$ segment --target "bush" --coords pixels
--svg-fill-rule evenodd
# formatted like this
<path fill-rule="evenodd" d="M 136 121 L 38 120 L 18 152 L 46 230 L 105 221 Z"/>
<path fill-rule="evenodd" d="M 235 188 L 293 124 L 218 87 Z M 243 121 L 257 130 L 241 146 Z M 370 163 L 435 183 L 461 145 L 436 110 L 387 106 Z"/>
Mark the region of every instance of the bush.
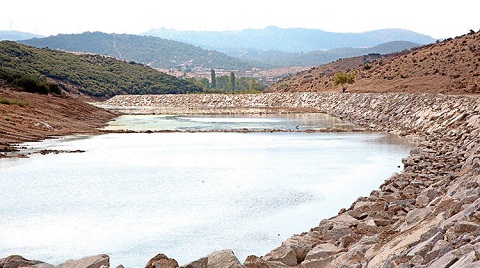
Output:
<path fill-rule="evenodd" d="M 341 85 L 342 87 L 342 92 L 345 92 L 347 89 L 347 84 L 353 84 L 355 81 L 355 75 L 352 73 L 337 72 L 334 77 L 334 86 Z"/>
<path fill-rule="evenodd" d="M 29 105 L 29 103 L 28 101 L 15 99 L 0 98 L 0 104 L 13 105 L 17 105 L 21 107 L 24 107 Z"/>

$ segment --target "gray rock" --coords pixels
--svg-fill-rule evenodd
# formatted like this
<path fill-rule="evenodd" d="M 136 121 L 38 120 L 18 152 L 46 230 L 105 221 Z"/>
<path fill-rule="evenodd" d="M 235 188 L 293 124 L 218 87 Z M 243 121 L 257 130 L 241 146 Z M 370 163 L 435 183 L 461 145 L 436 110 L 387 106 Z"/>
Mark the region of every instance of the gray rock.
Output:
<path fill-rule="evenodd" d="M 322 268 L 329 267 L 329 265 L 331 262 L 333 258 L 333 256 L 328 257 L 319 259 L 306 260 L 303 262 L 301 264 L 300 268 Z"/>
<path fill-rule="evenodd" d="M 12 255 L 5 258 L 0 259 L 0 267 L 3 268 L 10 268 L 25 267 L 46 268 L 52 268 L 56 266 L 54 266 L 50 264 L 45 263 L 41 261 L 33 260 L 29 260 L 21 256 L 17 255 Z"/>
<path fill-rule="evenodd" d="M 424 208 L 417 208 L 412 210 L 407 213 L 405 220 L 407 224 L 411 224 L 422 220 L 426 218 L 434 209 L 433 207 L 426 207 Z"/>
<path fill-rule="evenodd" d="M 102 254 L 100 255 L 92 256 L 83 258 L 78 260 L 69 260 L 56 267 L 60 268 L 99 268 L 103 266 L 110 267 L 109 259 L 109 255 Z"/>
<path fill-rule="evenodd" d="M 461 221 L 456 223 L 454 229 L 456 233 L 474 233 L 476 234 L 480 232 L 480 225 L 472 222 L 465 221 Z"/>
<path fill-rule="evenodd" d="M 284 268 L 291 267 L 279 262 L 268 262 L 256 256 L 255 256 L 252 255 L 247 257 L 243 265 L 247 268 Z"/>
<path fill-rule="evenodd" d="M 454 263 L 450 268 L 462 268 L 477 261 L 478 260 L 475 254 L 475 251 L 472 251 L 460 257 L 459 260 Z"/>
<path fill-rule="evenodd" d="M 223 250 L 217 251 L 210 253 L 207 257 L 208 261 L 207 262 L 207 268 L 242 268 L 244 267 L 239 261 L 231 249 L 227 249 Z"/>
<path fill-rule="evenodd" d="M 437 241 L 442 240 L 444 236 L 441 232 L 438 232 L 438 233 L 432 236 L 432 237 L 425 241 L 420 243 L 414 247 L 408 252 L 407 256 L 423 256 L 433 248 Z"/>
<path fill-rule="evenodd" d="M 264 260 L 269 261 L 277 261 L 289 266 L 293 266 L 298 264 L 296 253 L 294 249 L 288 246 L 281 246 L 266 254 L 263 258 Z"/>
<path fill-rule="evenodd" d="M 184 268 L 205 268 L 207 267 L 208 259 L 207 257 L 204 257 L 197 260 L 187 264 L 183 266 L 180 267 Z"/>
<path fill-rule="evenodd" d="M 336 254 L 337 253 L 342 251 L 342 249 L 332 244 L 326 243 L 322 244 L 320 244 L 316 245 L 313 249 L 308 252 L 305 258 L 305 261 L 309 261 L 317 259 L 322 259 Z"/>

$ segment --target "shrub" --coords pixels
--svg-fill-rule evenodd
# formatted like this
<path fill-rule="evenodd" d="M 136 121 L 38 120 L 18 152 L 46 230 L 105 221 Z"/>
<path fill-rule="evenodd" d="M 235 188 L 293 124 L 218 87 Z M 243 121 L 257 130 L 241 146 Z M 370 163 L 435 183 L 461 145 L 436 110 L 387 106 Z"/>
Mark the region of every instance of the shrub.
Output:
<path fill-rule="evenodd" d="M 15 99 L 0 98 L 0 104 L 13 105 L 17 105 L 21 107 L 24 107 L 29 105 L 29 103 L 28 101 Z"/>
<path fill-rule="evenodd" d="M 342 92 L 345 92 L 347 89 L 347 84 L 353 84 L 355 81 L 355 75 L 352 73 L 337 72 L 334 77 L 334 86 L 341 85 L 342 87 Z"/>

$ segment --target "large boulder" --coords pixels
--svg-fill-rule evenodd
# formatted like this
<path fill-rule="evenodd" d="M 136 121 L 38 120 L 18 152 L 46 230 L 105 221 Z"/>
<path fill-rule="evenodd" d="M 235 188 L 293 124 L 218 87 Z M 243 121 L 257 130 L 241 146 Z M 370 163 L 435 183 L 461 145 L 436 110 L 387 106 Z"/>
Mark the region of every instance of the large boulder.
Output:
<path fill-rule="evenodd" d="M 69 260 L 59 265 L 58 268 L 101 268 L 110 267 L 109 256 L 105 254 L 101 254 L 101 255 L 92 256 L 83 258 L 78 260 Z"/>
<path fill-rule="evenodd" d="M 176 260 L 169 258 L 166 255 L 162 254 L 158 254 L 150 260 L 147 264 L 145 268 L 175 268 L 179 267 L 179 266 Z"/>
<path fill-rule="evenodd" d="M 5 258 L 0 259 L 0 268 L 13 268 L 24 267 L 45 268 L 54 268 L 55 266 L 45 263 L 41 261 L 33 260 L 29 260 L 21 256 L 17 255 L 13 255 Z"/>
<path fill-rule="evenodd" d="M 210 253 L 207 257 L 207 268 L 244 268 L 244 266 L 242 265 L 234 254 L 234 253 L 231 249 L 228 249 L 224 250 L 216 251 L 212 253 Z"/>
<path fill-rule="evenodd" d="M 204 257 L 202 258 L 187 264 L 184 266 L 181 267 L 183 268 L 205 268 L 207 267 L 208 259 L 207 257 Z"/>
<path fill-rule="evenodd" d="M 319 244 L 314 247 L 311 251 L 309 251 L 305 258 L 306 261 L 308 261 L 316 259 L 320 259 L 328 257 L 334 255 L 339 252 L 343 250 L 342 249 L 332 244 L 326 243 L 322 243 L 324 244 Z"/>
<path fill-rule="evenodd" d="M 283 246 L 283 245 L 279 247 L 266 254 L 263 258 L 264 260 L 269 261 L 275 261 L 280 262 L 288 266 L 294 266 L 298 264 L 298 260 L 297 259 L 295 249 L 294 249 L 289 246 Z"/>
<path fill-rule="evenodd" d="M 244 265 L 247 268 L 286 268 L 291 267 L 279 262 L 270 262 L 263 260 L 263 259 L 253 255 L 251 255 L 246 258 Z"/>

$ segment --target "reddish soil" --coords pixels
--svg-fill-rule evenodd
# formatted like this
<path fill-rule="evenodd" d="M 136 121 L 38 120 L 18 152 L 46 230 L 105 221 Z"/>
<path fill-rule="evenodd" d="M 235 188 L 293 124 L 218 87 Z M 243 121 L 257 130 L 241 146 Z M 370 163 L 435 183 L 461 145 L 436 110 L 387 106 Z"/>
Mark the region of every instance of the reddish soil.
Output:
<path fill-rule="evenodd" d="M 116 116 L 115 114 L 88 104 L 86 102 L 68 97 L 52 96 L 28 93 L 18 91 L 0 82 L 0 99 L 26 101 L 28 104 L 23 107 L 16 104 L 0 104 L 0 158 L 4 155 L 1 153 L 13 149 L 8 145 L 31 141 L 35 141 L 55 136 L 62 136 L 77 133 L 99 133 L 98 128 L 102 127 L 107 122 Z"/>
<path fill-rule="evenodd" d="M 333 87 L 333 76 L 337 71 L 355 72 L 356 81 L 354 85 L 349 86 L 348 91 L 353 92 L 425 92 L 449 94 L 480 94 L 480 32 L 465 35 L 435 44 L 428 45 L 409 51 L 387 56 L 372 55 L 339 60 L 332 63 L 301 72 L 296 75 L 285 78 L 269 88 L 266 92 L 312 91 L 316 92 L 333 91 L 341 91 L 340 87 Z"/>

